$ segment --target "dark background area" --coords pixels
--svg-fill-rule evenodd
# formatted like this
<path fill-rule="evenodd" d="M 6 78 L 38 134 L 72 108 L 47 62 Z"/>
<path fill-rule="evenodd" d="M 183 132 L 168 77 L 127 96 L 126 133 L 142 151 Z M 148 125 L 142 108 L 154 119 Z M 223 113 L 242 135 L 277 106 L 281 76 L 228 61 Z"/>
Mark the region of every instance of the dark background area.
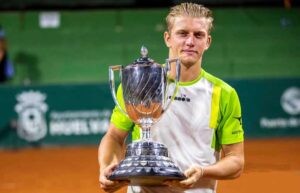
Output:
<path fill-rule="evenodd" d="M 111 8 L 136 8 L 140 7 L 145 8 L 149 8 L 166 7 L 186 1 L 182 0 L 145 0 L 46 0 L 42 1 L 38 0 L 12 0 L 8 1 L 2 0 L 0 2 L 0 9 L 3 10 L 42 10 L 61 9 L 88 9 Z M 188 2 L 195 2 L 199 3 L 204 4 L 211 7 L 246 6 L 268 6 L 266 7 L 275 6 L 282 6 L 284 3 L 291 4 L 294 6 L 299 6 L 299 1 L 293 0 L 191 0 Z"/>

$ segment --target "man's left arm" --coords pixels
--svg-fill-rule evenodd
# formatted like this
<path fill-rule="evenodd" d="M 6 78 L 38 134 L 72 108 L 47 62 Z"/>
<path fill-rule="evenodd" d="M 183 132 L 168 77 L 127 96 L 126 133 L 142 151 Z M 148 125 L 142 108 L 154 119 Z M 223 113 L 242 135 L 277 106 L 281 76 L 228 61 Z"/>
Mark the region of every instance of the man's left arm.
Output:
<path fill-rule="evenodd" d="M 244 166 L 244 134 L 242 126 L 242 118 L 241 107 L 238 96 L 235 90 L 233 88 L 230 92 L 224 92 L 222 96 L 221 110 L 222 118 L 219 125 L 217 132 L 218 138 L 221 145 L 222 155 L 222 159 L 216 163 L 212 165 L 202 168 L 202 176 L 215 179 L 232 179 L 236 178 L 240 176 L 243 170 Z"/>
<path fill-rule="evenodd" d="M 241 142 L 239 143 L 226 145 L 222 145 L 223 158 L 218 162 L 216 164 L 205 167 L 203 167 L 203 173 L 202 177 L 206 177 L 216 179 L 233 179 L 239 177 L 242 173 L 244 166 L 244 144 L 245 143 Z"/>
<path fill-rule="evenodd" d="M 242 173 L 244 166 L 244 142 L 238 142 L 240 143 L 226 145 L 222 145 L 222 149 L 223 155 L 222 159 L 216 163 L 212 165 L 206 166 L 194 165 L 192 166 L 184 172 L 187 179 L 179 182 L 174 181 L 167 184 L 183 188 L 192 188 L 201 178 L 222 179 L 222 180 L 238 178 Z"/>

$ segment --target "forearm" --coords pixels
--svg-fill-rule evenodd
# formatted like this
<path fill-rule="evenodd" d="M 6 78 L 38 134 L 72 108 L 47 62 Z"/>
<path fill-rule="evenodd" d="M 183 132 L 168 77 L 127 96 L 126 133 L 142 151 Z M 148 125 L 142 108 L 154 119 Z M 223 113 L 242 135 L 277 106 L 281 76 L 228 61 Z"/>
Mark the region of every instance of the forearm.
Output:
<path fill-rule="evenodd" d="M 121 142 L 116 139 L 114 139 L 109 133 L 105 135 L 101 141 L 98 151 L 98 157 L 100 168 L 101 169 L 102 169 L 113 163 L 118 163 L 121 159 L 123 155 L 123 142 Z"/>
<path fill-rule="evenodd" d="M 203 177 L 206 177 L 216 179 L 232 179 L 236 178 L 240 176 L 243 170 L 244 166 L 244 156 L 242 155 L 227 155 L 215 164 L 213 165 L 207 166 L 203 168 Z"/>

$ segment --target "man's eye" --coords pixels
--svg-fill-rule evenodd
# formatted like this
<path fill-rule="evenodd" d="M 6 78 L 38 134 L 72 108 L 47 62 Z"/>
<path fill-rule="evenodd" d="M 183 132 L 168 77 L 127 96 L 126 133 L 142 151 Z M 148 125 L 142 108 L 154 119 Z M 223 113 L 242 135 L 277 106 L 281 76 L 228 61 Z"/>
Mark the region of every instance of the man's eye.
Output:
<path fill-rule="evenodd" d="M 188 34 L 185 32 L 179 32 L 177 33 L 181 36 L 186 36 Z"/>
<path fill-rule="evenodd" d="M 197 38 L 201 38 L 205 36 L 204 34 L 200 33 L 196 33 L 195 36 Z"/>

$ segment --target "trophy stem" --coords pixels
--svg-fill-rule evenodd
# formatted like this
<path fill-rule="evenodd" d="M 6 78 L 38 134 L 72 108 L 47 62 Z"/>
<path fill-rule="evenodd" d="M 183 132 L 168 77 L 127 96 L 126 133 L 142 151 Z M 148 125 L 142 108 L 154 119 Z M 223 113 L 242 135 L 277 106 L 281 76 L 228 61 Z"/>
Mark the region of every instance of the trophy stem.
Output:
<path fill-rule="evenodd" d="M 147 128 L 142 128 L 142 140 L 145 141 L 149 141 L 151 137 L 150 127 L 145 127 Z"/>

